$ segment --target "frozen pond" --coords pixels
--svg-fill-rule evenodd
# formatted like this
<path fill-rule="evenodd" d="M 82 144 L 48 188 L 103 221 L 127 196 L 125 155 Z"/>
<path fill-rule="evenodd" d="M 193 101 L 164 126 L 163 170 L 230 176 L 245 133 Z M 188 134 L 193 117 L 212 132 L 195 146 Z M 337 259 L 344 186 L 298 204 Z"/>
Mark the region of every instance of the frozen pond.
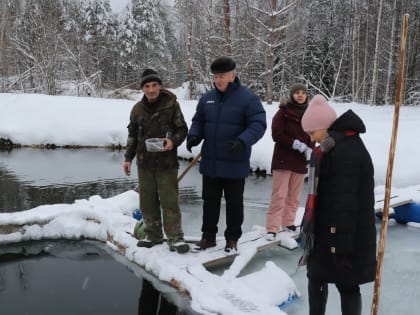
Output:
<path fill-rule="evenodd" d="M 41 204 L 68 203 L 97 194 L 105 198 L 118 194 L 133 187 L 137 181 L 135 172 L 129 177 L 125 177 L 122 170 L 123 152 L 103 150 L 42 150 L 20 149 L 9 152 L 0 152 L 0 211 L 17 211 L 33 208 Z M 416 314 L 420 306 L 420 293 L 417 289 L 420 275 L 420 245 L 420 230 L 409 228 L 403 225 L 392 225 L 388 229 L 383 276 L 381 285 L 380 314 Z M 260 253 L 243 272 L 245 273 L 260 269 L 267 260 L 273 261 L 290 275 L 297 285 L 302 294 L 301 298 L 288 305 L 284 310 L 291 315 L 299 315 L 308 314 L 306 287 L 306 273 L 304 269 L 296 270 L 296 266 L 301 250 L 288 251 L 279 247 L 266 250 Z M 200 236 L 201 218 L 201 177 L 197 167 L 193 167 L 180 183 L 180 200 L 183 213 L 183 225 L 185 234 L 191 236 Z M 271 194 L 271 177 L 258 177 L 253 175 L 247 179 L 245 193 L 245 221 L 242 229 L 249 230 L 254 224 L 265 225 L 265 216 Z M 131 292 L 135 306 L 138 302 L 141 283 L 138 278 L 133 277 L 135 284 L 130 284 L 120 276 L 118 281 L 122 292 Z M 339 298 L 335 288 L 331 286 L 327 309 L 327 315 L 339 314 Z M 373 283 L 362 286 L 363 301 L 364 305 L 363 314 L 370 314 L 373 288 Z M 8 275 L 19 270 L 11 262 L 1 267 L 2 273 Z M 91 268 L 96 264 L 105 264 L 110 259 L 98 254 L 90 267 L 86 264 L 82 268 Z M 16 292 L 2 283 L 0 278 L 0 302 L 3 306 L 2 294 Z M 39 268 L 43 268 L 52 262 L 48 259 L 68 259 L 61 257 L 45 257 L 41 259 Z M 224 224 L 224 210 L 222 212 L 219 228 L 219 236 L 223 236 Z M 97 269 L 95 275 L 106 277 L 111 273 L 105 269 Z M 87 301 L 77 298 L 74 303 L 82 305 Z M 189 163 L 181 162 L 180 173 Z M 117 313 L 132 314 L 122 310 Z M 380 229 L 380 221 L 378 220 L 378 233 Z M 68 282 L 63 277 L 60 282 Z M 113 314 L 111 306 L 107 310 Z M 61 260 L 58 266 L 66 263 Z M 128 277 L 133 275 L 129 270 Z M 101 310 L 101 314 L 108 314 Z M 38 303 L 44 304 L 45 300 Z M 84 258 L 80 263 L 84 264 Z M 105 284 L 101 287 L 109 287 Z"/>

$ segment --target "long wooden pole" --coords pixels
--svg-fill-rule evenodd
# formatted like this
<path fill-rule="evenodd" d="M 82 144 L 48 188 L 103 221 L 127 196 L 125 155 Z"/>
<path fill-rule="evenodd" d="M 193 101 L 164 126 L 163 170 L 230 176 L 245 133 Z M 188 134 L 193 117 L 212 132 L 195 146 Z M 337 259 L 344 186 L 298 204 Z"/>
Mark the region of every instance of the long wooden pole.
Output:
<path fill-rule="evenodd" d="M 405 49 L 407 36 L 409 15 L 405 14 L 403 18 L 402 32 L 400 49 L 399 70 L 396 91 L 396 99 L 394 113 L 393 127 L 389 155 L 388 166 L 387 170 L 385 192 L 381 230 L 380 240 L 378 250 L 378 258 L 377 267 L 372 305 L 371 315 L 376 315 L 378 312 L 381 279 L 384 253 L 386 236 L 388 223 L 390 198 L 391 190 L 392 174 L 396 143 L 396 139 L 399 119 L 399 111 L 403 93 L 404 70 L 405 66 Z"/>
<path fill-rule="evenodd" d="M 198 160 L 199 160 L 201 156 L 201 152 L 199 152 L 190 163 L 178 177 L 178 182 L 181 181 L 181 180 L 192 167 L 194 165 L 195 165 Z"/>

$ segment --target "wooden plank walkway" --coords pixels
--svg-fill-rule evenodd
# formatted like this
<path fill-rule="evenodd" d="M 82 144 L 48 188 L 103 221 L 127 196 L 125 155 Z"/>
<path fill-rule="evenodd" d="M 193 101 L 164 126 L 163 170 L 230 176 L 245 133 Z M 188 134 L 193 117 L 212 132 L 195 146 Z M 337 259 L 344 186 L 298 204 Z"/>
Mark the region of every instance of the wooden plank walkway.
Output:
<path fill-rule="evenodd" d="M 402 197 L 395 195 L 394 195 L 390 197 L 390 202 L 389 207 L 392 208 L 407 204 L 408 204 L 414 201 L 412 200 L 414 199 Z M 384 201 L 384 199 L 378 199 L 377 201 L 376 199 L 374 210 L 375 208 L 375 213 L 379 213 L 383 211 Z"/>
<path fill-rule="evenodd" d="M 241 252 L 247 252 L 246 254 L 248 261 L 246 264 L 259 252 L 272 247 L 279 246 L 291 250 L 298 248 L 296 241 L 298 233 L 294 234 L 289 232 L 282 232 L 277 235 L 281 238 L 272 241 L 268 241 L 265 239 L 265 235 L 260 237 L 260 238 L 242 243 L 239 243 L 238 248 L 238 252 L 231 254 L 224 252 L 224 248 L 219 249 L 216 251 L 219 255 L 207 261 L 203 262 L 203 266 L 208 269 L 214 268 L 220 266 L 231 263 L 238 257 L 242 256 Z M 282 233 L 288 233 L 288 235 L 281 236 Z"/>

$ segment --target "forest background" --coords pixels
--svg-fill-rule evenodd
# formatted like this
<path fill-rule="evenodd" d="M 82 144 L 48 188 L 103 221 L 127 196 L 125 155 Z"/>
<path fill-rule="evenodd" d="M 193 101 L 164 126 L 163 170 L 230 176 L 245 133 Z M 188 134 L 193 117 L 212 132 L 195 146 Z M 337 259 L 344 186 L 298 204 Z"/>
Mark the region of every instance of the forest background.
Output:
<path fill-rule="evenodd" d="M 410 14 L 406 58 L 404 104 L 420 106 L 420 0 L 175 0 L 171 2 L 155 0 L 131 0 L 121 12 L 113 12 L 108 0 L 0 0 L 0 92 L 27 93 L 105 97 L 124 97 L 124 89 L 138 89 L 140 76 L 144 69 L 150 67 L 161 73 L 165 86 L 173 88 L 188 83 L 191 99 L 195 99 L 212 87 L 212 77 L 209 72 L 209 67 L 214 58 L 223 55 L 230 55 L 237 61 L 238 74 L 242 83 L 252 89 L 268 104 L 288 96 L 288 87 L 295 82 L 304 82 L 309 88 L 311 94 L 319 93 L 339 101 L 349 101 L 377 105 L 392 103 L 395 98 L 395 89 L 398 71 L 402 17 L 406 13 Z"/>

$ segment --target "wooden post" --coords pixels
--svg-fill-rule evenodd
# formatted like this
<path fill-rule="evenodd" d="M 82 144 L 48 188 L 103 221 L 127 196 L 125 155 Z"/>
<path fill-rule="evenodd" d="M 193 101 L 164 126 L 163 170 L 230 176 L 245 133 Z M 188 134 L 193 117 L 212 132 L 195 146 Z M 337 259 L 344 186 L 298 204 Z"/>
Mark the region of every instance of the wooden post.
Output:
<path fill-rule="evenodd" d="M 401 38 L 400 53 L 399 71 L 397 83 L 396 98 L 394 113 L 393 127 L 389 155 L 388 165 L 386 179 L 385 193 L 383 211 L 381 230 L 380 240 L 378 249 L 377 266 L 372 304 L 371 315 L 377 315 L 378 311 L 380 291 L 381 278 L 385 245 L 389 214 L 389 209 L 391 189 L 392 175 L 393 165 L 394 159 L 399 118 L 399 110 L 403 93 L 404 70 L 405 64 L 405 49 L 407 36 L 409 15 L 405 14 L 403 18 L 402 34 Z"/>

